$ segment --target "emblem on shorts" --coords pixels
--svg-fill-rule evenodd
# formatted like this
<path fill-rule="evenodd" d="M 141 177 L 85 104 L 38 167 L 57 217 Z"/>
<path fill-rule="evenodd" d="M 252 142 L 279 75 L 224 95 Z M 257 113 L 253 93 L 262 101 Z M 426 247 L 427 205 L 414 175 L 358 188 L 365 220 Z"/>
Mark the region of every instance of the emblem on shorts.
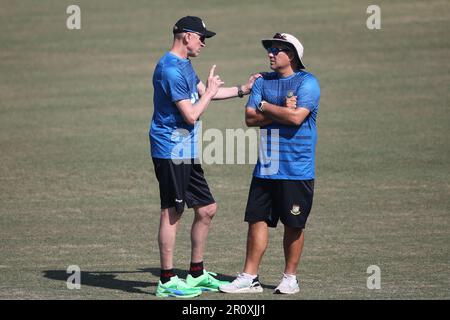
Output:
<path fill-rule="evenodd" d="M 175 199 L 176 202 L 181 203 L 184 201 L 181 199 Z"/>
<path fill-rule="evenodd" d="M 295 204 L 294 204 L 290 212 L 294 215 L 297 215 L 301 214 L 300 207 L 299 205 Z"/>

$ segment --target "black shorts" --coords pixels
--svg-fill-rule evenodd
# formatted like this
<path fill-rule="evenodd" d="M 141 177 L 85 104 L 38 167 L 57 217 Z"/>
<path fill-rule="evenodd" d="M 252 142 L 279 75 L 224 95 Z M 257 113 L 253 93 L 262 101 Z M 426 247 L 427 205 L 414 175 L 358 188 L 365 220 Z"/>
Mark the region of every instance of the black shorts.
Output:
<path fill-rule="evenodd" d="M 197 206 L 203 206 L 211 204 L 215 202 L 208 185 L 205 179 L 203 170 L 200 164 L 196 163 L 191 159 L 179 164 L 175 164 L 171 159 L 152 158 L 155 172 L 159 185 L 161 205 L 161 209 L 175 207 L 176 211 L 181 214 L 184 210 L 185 204 L 190 208 Z"/>
<path fill-rule="evenodd" d="M 262 179 L 253 177 L 250 188 L 245 215 L 245 222 L 251 222 L 266 221 L 269 227 L 276 227 L 279 219 L 285 225 L 295 228 L 304 228 L 312 206 L 314 189 L 314 180 L 282 180 Z"/>

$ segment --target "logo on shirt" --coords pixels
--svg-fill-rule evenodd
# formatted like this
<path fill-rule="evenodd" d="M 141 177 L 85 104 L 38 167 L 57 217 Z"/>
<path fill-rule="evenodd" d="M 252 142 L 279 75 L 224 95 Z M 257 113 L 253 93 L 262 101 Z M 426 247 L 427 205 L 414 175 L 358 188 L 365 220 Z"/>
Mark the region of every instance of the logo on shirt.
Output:
<path fill-rule="evenodd" d="M 191 103 L 194 104 L 199 100 L 199 96 L 197 92 L 193 92 L 195 93 L 191 93 Z"/>
<path fill-rule="evenodd" d="M 300 207 L 298 204 L 294 204 L 290 212 L 292 213 L 290 214 L 297 215 L 301 214 Z"/>

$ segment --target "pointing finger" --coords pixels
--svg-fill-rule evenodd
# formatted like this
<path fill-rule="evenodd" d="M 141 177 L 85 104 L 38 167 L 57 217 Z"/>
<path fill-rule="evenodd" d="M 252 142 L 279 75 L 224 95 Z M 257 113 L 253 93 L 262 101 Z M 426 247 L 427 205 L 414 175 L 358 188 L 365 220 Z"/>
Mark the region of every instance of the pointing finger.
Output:
<path fill-rule="evenodd" d="M 215 70 L 216 66 L 217 65 L 213 65 L 211 69 L 210 70 L 209 77 L 213 77 L 214 75 Z"/>

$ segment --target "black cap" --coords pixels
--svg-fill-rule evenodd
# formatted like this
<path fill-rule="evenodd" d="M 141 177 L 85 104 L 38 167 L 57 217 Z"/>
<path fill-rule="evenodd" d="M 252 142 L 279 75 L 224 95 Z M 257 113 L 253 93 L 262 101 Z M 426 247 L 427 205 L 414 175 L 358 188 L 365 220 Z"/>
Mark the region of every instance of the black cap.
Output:
<path fill-rule="evenodd" d="M 207 38 L 213 37 L 217 33 L 207 30 L 205 25 L 203 21 L 199 18 L 194 16 L 187 16 L 178 20 L 173 28 L 173 32 L 174 34 L 178 33 L 187 32 L 195 32 L 199 33 L 203 35 Z"/>

